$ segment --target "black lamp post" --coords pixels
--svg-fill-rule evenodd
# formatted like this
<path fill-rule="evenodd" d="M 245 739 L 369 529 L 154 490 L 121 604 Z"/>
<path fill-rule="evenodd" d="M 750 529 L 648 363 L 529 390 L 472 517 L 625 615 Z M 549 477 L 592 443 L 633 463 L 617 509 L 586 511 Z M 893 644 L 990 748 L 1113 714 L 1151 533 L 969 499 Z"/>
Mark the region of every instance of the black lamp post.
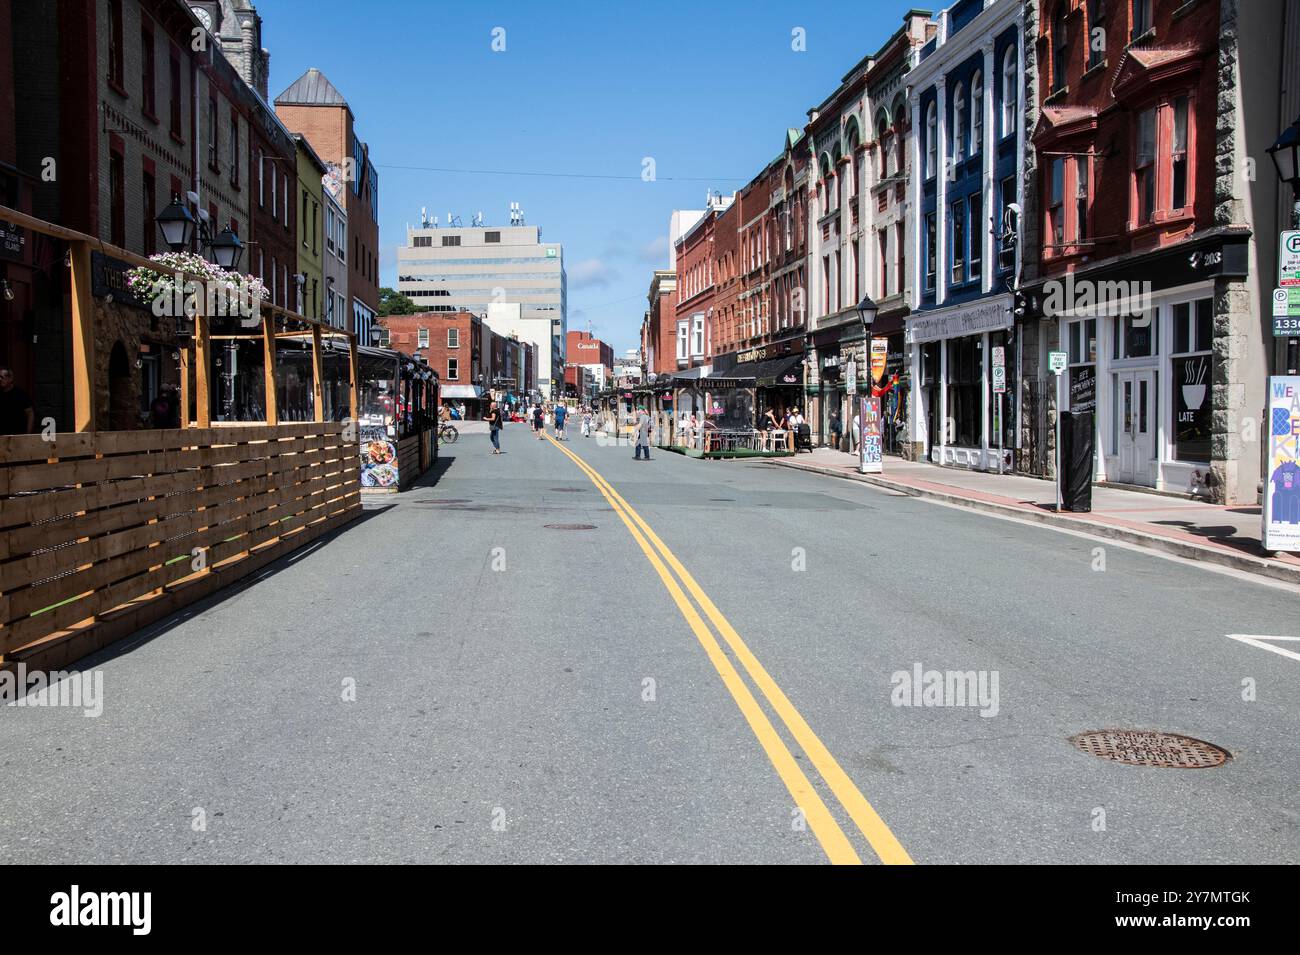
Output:
<path fill-rule="evenodd" d="M 186 205 L 177 194 L 168 206 L 155 219 L 162 232 L 165 241 L 173 252 L 182 252 L 190 246 L 196 225 L 196 220 Z"/>
<path fill-rule="evenodd" d="M 1281 183 L 1291 186 L 1293 194 L 1291 229 L 1300 229 L 1300 118 L 1290 125 L 1267 150 L 1274 163 Z M 1287 338 L 1287 375 L 1295 375 L 1300 372 L 1300 339 L 1292 336 Z"/>
<path fill-rule="evenodd" d="M 214 262 L 222 269 L 228 271 L 236 271 L 243 251 L 243 245 L 237 234 L 231 228 L 226 228 L 208 243 Z"/>
<path fill-rule="evenodd" d="M 868 295 L 864 295 L 862 299 L 855 307 L 859 319 L 862 324 L 864 333 L 864 362 L 868 383 L 871 384 L 871 347 L 872 339 L 871 330 L 878 313 L 878 306 Z"/>

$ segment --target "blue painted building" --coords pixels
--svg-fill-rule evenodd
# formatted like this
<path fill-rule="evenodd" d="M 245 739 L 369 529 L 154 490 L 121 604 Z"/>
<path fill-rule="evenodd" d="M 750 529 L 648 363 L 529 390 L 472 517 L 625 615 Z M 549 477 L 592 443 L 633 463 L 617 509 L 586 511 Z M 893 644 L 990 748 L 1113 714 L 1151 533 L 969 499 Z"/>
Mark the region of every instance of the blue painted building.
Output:
<path fill-rule="evenodd" d="M 912 251 L 912 310 L 905 337 L 912 382 L 909 438 L 917 454 L 938 464 L 996 470 L 1001 446 L 1004 468 L 1010 470 L 1019 433 L 1017 387 L 1021 362 L 1011 305 L 1020 265 L 1019 217 L 1028 187 L 1023 176 L 1027 129 L 1032 131 L 1033 98 L 1025 93 L 1024 4 L 1021 0 L 961 0 L 936 16 L 938 32 L 920 51 L 908 79 L 908 103 L 912 116 L 912 207 L 918 213 Z M 993 367 L 999 357 L 1005 370 L 1006 394 L 995 394 Z"/>

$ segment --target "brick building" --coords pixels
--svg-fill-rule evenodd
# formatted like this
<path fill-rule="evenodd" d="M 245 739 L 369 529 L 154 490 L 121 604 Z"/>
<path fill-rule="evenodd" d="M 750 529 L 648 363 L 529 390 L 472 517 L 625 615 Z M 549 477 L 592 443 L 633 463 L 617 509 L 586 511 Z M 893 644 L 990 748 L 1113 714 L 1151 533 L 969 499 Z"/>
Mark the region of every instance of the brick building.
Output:
<path fill-rule="evenodd" d="M 247 141 L 249 128 L 242 81 L 190 8 L 179 0 L 104 0 L 94 3 L 8 2 L 0 9 L 1 87 L 12 92 L 13 104 L 0 123 L 10 139 L 6 188 L 18 208 L 146 256 L 162 249 L 162 239 L 154 217 L 174 198 L 192 191 L 200 198 L 190 211 L 206 213 L 213 233 L 228 226 L 247 238 L 249 217 Z M 90 260 L 96 301 L 97 423 L 102 428 L 136 428 L 161 385 L 178 379 L 175 328 L 170 316 L 157 317 L 125 289 L 125 264 L 97 253 Z M 31 236 L 24 275 L 16 264 L 4 266 L 16 294 L 14 303 L 2 304 L 5 325 L 3 361 L 14 365 L 23 386 L 32 394 L 40 416 L 52 416 L 60 429 L 73 427 L 66 273 L 58 244 Z"/>
<path fill-rule="evenodd" d="M 348 233 L 344 254 L 349 257 L 347 288 L 348 306 L 350 311 L 348 328 L 357 332 L 363 342 L 370 340 L 370 329 L 378 311 L 378 175 L 367 146 L 355 132 L 355 116 L 346 100 L 321 71 L 312 67 L 275 99 L 276 114 L 290 131 L 304 135 L 321 159 L 331 166 L 344 185 Z"/>
<path fill-rule="evenodd" d="M 586 379 L 595 390 L 600 390 L 612 379 L 613 359 L 612 347 L 585 331 L 567 331 L 566 346 L 567 361 L 565 371 L 566 393 L 576 396 L 584 396 L 588 393 L 584 388 L 584 369 L 587 373 Z"/>
<path fill-rule="evenodd" d="M 1272 341 L 1263 317 L 1272 285 L 1280 204 L 1275 176 L 1263 158 L 1258 176 L 1242 175 L 1248 156 L 1259 156 L 1276 135 L 1288 81 L 1276 36 L 1285 23 L 1283 0 L 1247 4 L 1226 0 L 1156 0 L 1122 3 L 1042 2 L 1035 28 L 1025 39 L 1038 50 L 1041 117 L 1031 139 L 1039 170 L 1035 224 L 1041 237 L 1031 304 L 1041 305 L 1046 342 L 1068 352 L 1069 366 L 1063 408 L 1095 413 L 1096 479 L 1203 496 L 1222 503 L 1254 503 L 1261 478 L 1260 447 L 1242 424 L 1261 415 Z M 1258 64 L 1248 112 L 1243 109 L 1242 62 Z"/>
<path fill-rule="evenodd" d="M 489 375 L 488 364 L 493 354 L 492 331 L 479 315 L 464 310 L 455 312 L 422 312 L 409 315 L 391 315 L 378 318 L 378 325 L 386 334 L 388 347 L 409 354 L 419 352 L 439 376 L 443 400 L 465 401 L 469 417 L 480 418 L 491 394 L 485 384 Z"/>

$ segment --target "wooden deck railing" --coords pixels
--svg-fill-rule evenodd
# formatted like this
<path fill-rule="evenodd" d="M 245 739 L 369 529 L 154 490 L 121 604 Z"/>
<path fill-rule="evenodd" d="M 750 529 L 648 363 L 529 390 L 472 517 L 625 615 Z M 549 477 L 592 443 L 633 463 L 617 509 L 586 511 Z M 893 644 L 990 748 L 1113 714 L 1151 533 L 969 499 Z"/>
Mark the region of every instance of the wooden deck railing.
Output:
<path fill-rule="evenodd" d="M 52 435 L 0 436 L 0 666 L 37 656 L 46 668 L 64 665 L 227 584 L 360 515 L 359 449 L 352 423 L 323 421 L 320 362 L 322 335 L 348 340 L 353 415 L 358 397 L 355 335 L 262 302 L 262 328 L 237 337 L 263 339 L 266 352 L 266 423 L 209 423 L 209 322 L 197 314 L 193 339 L 180 346 L 182 369 L 193 367 L 195 419 L 182 411 L 180 428 L 131 431 L 96 431 L 95 391 L 96 315 L 89 272 L 92 248 L 133 265 L 150 265 L 146 259 L 102 241 L 0 206 L 0 218 L 69 244 L 73 390 L 76 431 Z M 274 380 L 275 339 L 293 336 L 312 343 L 315 422 L 280 423 L 276 416 Z M 182 374 L 183 409 L 189 408 L 190 377 Z"/>
<path fill-rule="evenodd" d="M 360 508 L 358 445 L 343 423 L 303 423 L 284 425 L 61 434 L 51 443 L 36 435 L 0 437 L 0 654 L 7 655 L 51 638 L 66 638 L 95 625 L 101 616 L 148 605 L 187 590 L 199 597 L 215 588 L 201 582 L 224 584 L 358 515 Z M 162 601 L 165 613 L 177 600 Z"/>

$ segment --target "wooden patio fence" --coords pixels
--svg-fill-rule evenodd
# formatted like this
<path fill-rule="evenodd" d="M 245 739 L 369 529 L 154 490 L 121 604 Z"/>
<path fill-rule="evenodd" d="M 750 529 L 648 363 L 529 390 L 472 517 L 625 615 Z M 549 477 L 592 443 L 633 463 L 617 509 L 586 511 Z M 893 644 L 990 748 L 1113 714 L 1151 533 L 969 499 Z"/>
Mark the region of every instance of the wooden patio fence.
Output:
<path fill-rule="evenodd" d="M 95 339 L 89 256 L 93 248 L 135 266 L 154 267 L 147 259 L 87 236 L 0 206 L 0 219 L 69 243 L 76 431 L 52 435 L 0 436 L 0 666 L 25 660 L 48 669 L 65 665 L 220 588 L 361 515 L 357 430 L 347 421 L 323 421 L 321 334 L 350 339 L 351 414 L 356 415 L 358 392 L 355 336 L 278 307 L 262 304 L 262 329 L 240 336 L 265 342 L 266 422 L 211 423 L 209 386 L 210 342 L 206 316 L 196 314 L 193 340 L 181 349 L 182 411 L 180 428 L 128 431 L 95 431 Z M 311 338 L 315 421 L 282 423 L 275 418 L 275 338 Z M 193 369 L 196 420 L 189 421 L 189 368 Z M 295 330 L 277 333 L 277 321 Z"/>

